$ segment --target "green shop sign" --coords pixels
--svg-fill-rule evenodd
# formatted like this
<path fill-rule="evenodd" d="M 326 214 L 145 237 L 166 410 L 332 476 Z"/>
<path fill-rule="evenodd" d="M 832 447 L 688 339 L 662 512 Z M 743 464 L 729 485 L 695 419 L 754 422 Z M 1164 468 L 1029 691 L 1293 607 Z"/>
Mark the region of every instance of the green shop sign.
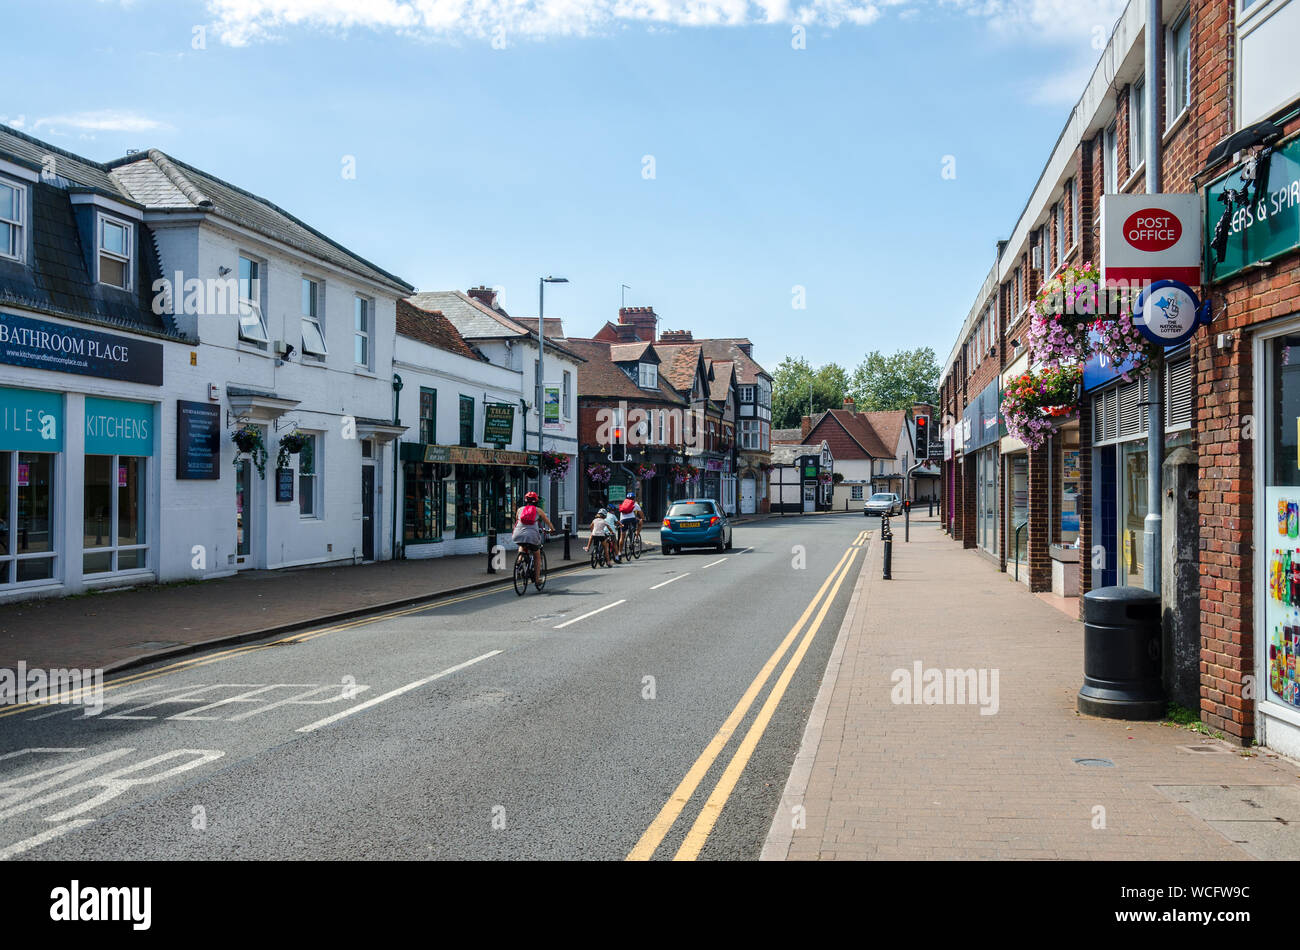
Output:
<path fill-rule="evenodd" d="M 64 400 L 62 393 L 6 388 L 0 388 L 0 451 L 62 452 L 63 447 Z"/>
<path fill-rule="evenodd" d="M 504 445 L 512 441 L 514 425 L 514 405 L 506 403 L 485 403 L 484 428 L 483 442 Z"/>
<path fill-rule="evenodd" d="M 153 456 L 153 436 L 154 406 L 149 403 L 91 397 L 85 398 L 85 453 L 93 455 L 108 455 Z"/>
<path fill-rule="evenodd" d="M 608 487 L 608 501 L 611 503 L 621 503 L 626 497 L 626 486 L 619 484 L 610 484 Z"/>
<path fill-rule="evenodd" d="M 1269 260 L 1300 247 L 1300 139 L 1294 139 L 1270 153 L 1267 160 L 1259 163 L 1256 182 L 1242 183 L 1242 168 L 1238 168 L 1208 186 L 1206 192 L 1205 260 L 1216 281 L 1237 273 L 1252 264 Z M 1228 189 L 1239 191 L 1247 187 L 1247 202 L 1233 206 L 1223 260 L 1218 263 L 1213 241 L 1215 228 L 1224 213 L 1225 205 L 1219 198 Z"/>

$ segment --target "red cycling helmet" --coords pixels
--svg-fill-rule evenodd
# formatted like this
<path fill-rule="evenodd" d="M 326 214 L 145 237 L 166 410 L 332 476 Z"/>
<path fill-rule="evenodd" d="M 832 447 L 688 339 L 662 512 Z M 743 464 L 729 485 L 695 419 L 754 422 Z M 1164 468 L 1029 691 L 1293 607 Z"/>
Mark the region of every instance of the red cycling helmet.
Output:
<path fill-rule="evenodd" d="M 539 499 L 538 493 L 531 491 L 526 493 L 524 500 L 529 503 L 536 503 Z"/>

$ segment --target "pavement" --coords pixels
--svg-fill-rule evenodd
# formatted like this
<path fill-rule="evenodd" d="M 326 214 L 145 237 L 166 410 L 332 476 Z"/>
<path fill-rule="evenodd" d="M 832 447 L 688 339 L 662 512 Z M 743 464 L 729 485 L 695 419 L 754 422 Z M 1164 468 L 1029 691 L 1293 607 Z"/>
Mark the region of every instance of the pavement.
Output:
<path fill-rule="evenodd" d="M 1126 722 L 1080 716 L 1075 707 L 1083 672 L 1083 627 L 944 535 L 935 520 L 913 519 L 909 544 L 895 531 L 891 581 L 882 581 L 881 544 L 874 539 L 856 584 L 762 854 L 768 860 L 905 859 L 1160 859 L 1219 860 L 1300 857 L 1300 765 L 1264 750 L 1246 749 L 1171 724 Z M 930 694 L 910 689 L 918 664 L 923 671 L 967 670 L 986 671 L 984 692 Z"/>
<path fill-rule="evenodd" d="M 629 564 L 552 573 L 543 589 L 517 597 L 507 579 L 485 589 L 189 656 L 116 675 L 74 703 L 0 706 L 0 861 L 143 859 L 623 859 L 628 857 L 756 860 L 782 792 L 846 609 L 870 525 L 852 516 L 760 521 L 738 527 L 732 551 L 651 552 Z"/>

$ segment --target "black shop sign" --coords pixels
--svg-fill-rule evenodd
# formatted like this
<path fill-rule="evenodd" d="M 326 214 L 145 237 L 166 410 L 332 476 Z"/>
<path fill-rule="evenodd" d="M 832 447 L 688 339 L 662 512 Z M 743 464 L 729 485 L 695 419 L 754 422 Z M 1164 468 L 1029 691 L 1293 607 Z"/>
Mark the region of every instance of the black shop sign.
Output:
<path fill-rule="evenodd" d="M 220 406 L 205 403 L 177 401 L 177 479 L 220 479 L 221 429 Z"/>
<path fill-rule="evenodd" d="M 163 348 L 161 344 L 91 330 L 76 326 L 52 323 L 0 311 L 0 363 L 161 386 L 163 382 Z"/>

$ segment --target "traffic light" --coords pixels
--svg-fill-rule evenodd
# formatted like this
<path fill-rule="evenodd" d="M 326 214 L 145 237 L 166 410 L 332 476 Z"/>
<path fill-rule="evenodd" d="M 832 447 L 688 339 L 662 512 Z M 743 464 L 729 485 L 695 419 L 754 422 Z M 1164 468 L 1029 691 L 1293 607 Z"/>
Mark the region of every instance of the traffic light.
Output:
<path fill-rule="evenodd" d="M 609 457 L 611 462 L 621 463 L 626 461 L 626 428 L 621 426 L 614 426 L 612 430 L 613 440 Z"/>
<path fill-rule="evenodd" d="M 930 456 L 930 443 L 928 427 L 929 417 L 924 415 L 916 416 L 915 424 L 916 440 L 916 456 L 918 460 L 928 460 Z"/>

